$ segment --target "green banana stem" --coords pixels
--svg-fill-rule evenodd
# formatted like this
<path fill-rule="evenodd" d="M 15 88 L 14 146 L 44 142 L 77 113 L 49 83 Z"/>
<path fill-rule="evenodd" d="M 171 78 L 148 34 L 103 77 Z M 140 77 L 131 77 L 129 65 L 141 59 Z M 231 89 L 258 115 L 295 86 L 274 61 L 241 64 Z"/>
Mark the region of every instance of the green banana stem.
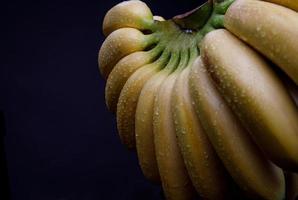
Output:
<path fill-rule="evenodd" d="M 226 12 L 229 7 L 235 0 L 209 0 L 199 7 L 191 11 L 181 15 L 176 16 L 169 20 L 163 21 L 154 21 L 154 25 L 152 27 L 152 37 L 157 39 L 153 41 L 159 44 L 162 48 L 167 50 L 170 54 L 174 52 L 180 55 L 182 46 L 185 50 L 187 49 L 191 52 L 196 52 L 196 56 L 200 54 L 200 44 L 205 35 L 210 32 L 216 29 L 224 28 L 224 16 Z"/>

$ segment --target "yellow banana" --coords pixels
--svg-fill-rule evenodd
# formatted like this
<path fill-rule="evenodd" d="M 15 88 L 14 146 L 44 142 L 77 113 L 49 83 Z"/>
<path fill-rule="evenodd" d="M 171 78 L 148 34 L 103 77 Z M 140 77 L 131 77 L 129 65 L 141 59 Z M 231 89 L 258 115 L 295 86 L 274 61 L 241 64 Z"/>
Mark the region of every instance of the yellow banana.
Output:
<path fill-rule="evenodd" d="M 177 64 L 179 56 L 180 55 L 172 54 L 169 62 L 165 68 L 150 78 L 146 83 L 143 88 L 139 97 L 137 106 L 136 111 L 135 125 L 136 139 L 136 144 L 139 161 L 142 170 L 145 177 L 154 182 L 159 182 L 160 178 L 157 164 L 155 151 L 153 129 L 153 118 L 154 100 L 159 87 L 172 70 Z"/>
<path fill-rule="evenodd" d="M 296 0 L 263 0 L 266 1 L 277 4 L 290 8 L 294 10 L 298 11 L 298 1 Z"/>
<path fill-rule="evenodd" d="M 180 73 L 175 83 L 172 98 L 172 110 L 176 131 L 178 141 L 188 173 L 194 186 L 202 198 L 211 200 L 230 199 L 229 182 L 230 180 L 228 174 L 218 157 L 204 132 L 200 122 L 193 107 L 193 102 L 189 94 L 188 81 L 190 70 L 190 66 L 189 66 Z M 197 54 L 196 52 L 194 57 L 193 54 L 189 63 L 192 63 Z"/>
<path fill-rule="evenodd" d="M 103 25 L 103 32 L 105 36 L 109 35 L 112 32 L 120 28 L 128 27 L 135 28 L 141 30 L 145 30 L 150 29 L 150 27 L 153 22 L 153 17 L 150 9 L 144 2 L 137 0 L 128 0 L 130 1 L 125 1 L 118 4 L 111 8 L 106 14 L 104 18 Z"/>
<path fill-rule="evenodd" d="M 283 173 L 283 171 L 270 162 L 263 154 L 252 140 L 248 132 L 244 129 L 239 121 L 228 106 L 215 87 L 200 58 L 198 58 L 194 63 L 191 70 L 189 82 L 190 89 L 194 102 L 195 107 L 204 129 L 217 153 L 223 162 L 226 168 L 234 180 L 247 195 L 254 198 L 261 199 L 280 200 L 285 194 L 285 183 Z"/>
<path fill-rule="evenodd" d="M 241 41 L 224 29 L 211 32 L 207 34 L 202 42 L 201 47 L 202 58 L 216 85 L 228 103 L 252 135 L 259 146 L 273 162 L 285 169 L 294 171 L 298 171 L 298 113 L 297 109 L 282 83 L 262 57 Z"/>
<path fill-rule="evenodd" d="M 230 31 L 255 48 L 275 63 L 283 70 L 298 84 L 298 39 L 297 41 L 298 33 L 298 13 L 290 9 L 274 4 L 266 2 L 253 0 L 237 0 L 229 8 L 225 16 L 224 22 L 224 26 Z"/>
<path fill-rule="evenodd" d="M 166 63 L 168 59 L 168 52 L 164 52 L 162 56 L 157 60 L 153 63 L 144 66 L 135 71 L 125 84 L 120 94 L 117 106 L 117 124 L 118 132 L 120 136 L 122 143 L 126 145 L 130 149 L 135 149 L 135 116 L 136 108 L 139 96 L 143 87 L 147 80 L 160 70 Z"/>
<path fill-rule="evenodd" d="M 101 74 L 106 78 L 107 78 L 109 74 L 115 65 L 120 59 L 129 54 L 137 51 L 141 51 L 152 45 L 156 42 L 154 35 L 145 35 L 137 29 L 131 28 L 122 28 L 115 31 L 109 35 L 103 43 L 99 51 L 98 60 Z"/>
<path fill-rule="evenodd" d="M 172 93 L 175 82 L 177 77 L 179 76 L 180 70 L 176 70 L 167 77 L 161 85 L 154 102 L 154 114 L 153 118 L 154 130 L 154 136 L 155 148 L 158 166 L 163 188 L 165 195 L 167 200 L 187 200 L 195 198 L 195 189 L 194 189 L 187 173 L 181 153 L 177 142 L 174 123 L 172 116 L 171 107 Z"/>
<path fill-rule="evenodd" d="M 178 140 L 187 169 L 194 186 L 202 198 L 207 199 L 229 199 L 230 195 L 228 189 L 229 186 L 226 172 L 209 142 L 198 120 L 196 115 L 192 109 L 191 99 L 189 97 L 188 91 L 186 87 L 189 68 L 186 68 L 176 81 L 175 90 L 179 90 L 173 95 L 174 118 L 176 125 L 176 129 Z"/>
<path fill-rule="evenodd" d="M 105 91 L 105 97 L 107 106 L 110 111 L 115 112 L 116 112 L 118 99 L 121 91 L 128 78 L 138 69 L 143 66 L 149 63 L 153 62 L 160 53 L 161 49 L 157 47 L 148 52 L 144 51 L 142 51 L 133 53 L 121 59 L 115 66 L 108 77 L 106 84 Z"/>

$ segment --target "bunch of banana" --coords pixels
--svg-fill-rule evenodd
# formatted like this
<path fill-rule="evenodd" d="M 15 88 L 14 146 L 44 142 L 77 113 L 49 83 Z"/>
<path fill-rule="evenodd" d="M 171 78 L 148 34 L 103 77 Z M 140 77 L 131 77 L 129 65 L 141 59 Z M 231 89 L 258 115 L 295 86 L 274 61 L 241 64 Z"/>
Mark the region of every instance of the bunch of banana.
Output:
<path fill-rule="evenodd" d="M 118 131 L 122 142 L 130 149 L 136 149 L 140 166 L 145 177 L 154 182 L 162 184 L 166 199 L 173 200 L 186 200 L 200 198 L 213 200 L 228 199 L 256 199 L 277 200 L 286 199 L 293 200 L 298 198 L 298 59 L 298 0 L 210 0 L 191 12 L 166 20 L 159 16 L 154 16 L 146 4 L 138 0 L 131 0 L 119 3 L 108 11 L 103 21 L 103 32 L 106 38 L 99 51 L 99 68 L 103 77 L 107 79 L 106 88 L 106 103 L 108 108 L 116 114 Z"/>

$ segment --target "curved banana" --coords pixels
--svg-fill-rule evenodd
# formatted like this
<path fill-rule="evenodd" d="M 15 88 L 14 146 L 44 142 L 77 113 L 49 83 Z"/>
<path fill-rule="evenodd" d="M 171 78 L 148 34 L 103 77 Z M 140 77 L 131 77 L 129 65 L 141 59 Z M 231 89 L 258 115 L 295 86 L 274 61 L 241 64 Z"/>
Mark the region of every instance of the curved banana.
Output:
<path fill-rule="evenodd" d="M 178 141 L 187 170 L 191 180 L 195 188 L 203 199 L 217 200 L 224 199 L 230 199 L 229 182 L 230 180 L 228 174 L 218 157 L 204 132 L 200 122 L 193 107 L 193 102 L 189 92 L 188 81 L 190 73 L 190 65 L 188 67 L 181 72 L 176 80 L 172 97 L 172 102 L 171 107 Z M 199 55 L 195 51 L 191 56 L 189 64 L 193 63 L 194 59 Z"/>
<path fill-rule="evenodd" d="M 177 69 L 164 80 L 159 90 L 155 99 L 154 106 L 154 114 L 153 118 L 154 130 L 154 137 L 156 156 L 160 175 L 164 192 L 167 200 L 189 200 L 195 198 L 195 189 L 194 189 L 187 173 L 181 153 L 177 142 L 174 123 L 171 110 L 172 93 L 175 82 L 181 71 Z"/>
<path fill-rule="evenodd" d="M 106 14 L 104 18 L 103 25 L 103 32 L 105 36 L 109 35 L 112 32 L 120 28 L 128 27 L 135 28 L 141 30 L 145 30 L 150 29 L 151 25 L 153 22 L 153 16 L 150 9 L 144 2 L 137 0 L 130 0 L 128 1 L 124 1 L 116 5 L 109 10 Z"/>
<path fill-rule="evenodd" d="M 150 78 L 146 83 L 143 88 L 139 97 L 137 106 L 136 110 L 135 121 L 136 143 L 136 147 L 140 165 L 142 170 L 145 177 L 154 182 L 159 182 L 160 178 L 156 159 L 155 148 L 154 144 L 153 123 L 153 112 L 154 100 L 156 96 L 157 92 L 159 88 L 162 83 L 171 72 L 171 71 L 177 64 L 179 56 L 173 53 L 170 60 L 165 68 Z"/>
<path fill-rule="evenodd" d="M 126 145 L 130 149 L 135 149 L 135 115 L 138 99 L 142 89 L 147 80 L 159 71 L 166 63 L 168 59 L 168 52 L 164 52 L 162 56 L 157 60 L 153 63 L 144 66 L 135 71 L 132 76 L 128 79 L 123 88 L 120 95 L 117 106 L 117 124 L 118 132 L 120 136 L 122 143 Z"/>
<path fill-rule="evenodd" d="M 224 26 L 230 31 L 255 48 L 275 63 L 283 70 L 298 84 L 298 42 L 297 38 L 298 34 L 298 13 L 290 9 L 274 4 L 266 2 L 253 0 L 240 0 L 234 2 L 229 8 L 224 19 Z"/>
<path fill-rule="evenodd" d="M 239 121 L 228 106 L 215 87 L 200 58 L 198 58 L 194 63 L 191 70 L 189 82 L 190 89 L 194 102 L 195 107 L 204 129 L 217 153 L 223 162 L 226 168 L 234 180 L 247 195 L 254 198 L 261 199 L 279 200 L 283 198 L 285 194 L 285 182 L 284 180 L 283 171 L 270 162 L 263 154 L 252 140 L 248 132 L 244 129 Z"/>
<path fill-rule="evenodd" d="M 154 61 L 159 54 L 160 54 L 161 48 L 157 47 L 148 52 L 144 51 L 142 51 L 133 53 L 121 59 L 115 66 L 108 77 L 106 84 L 105 91 L 105 98 L 108 109 L 113 112 L 116 112 L 118 99 L 121 91 L 124 85 L 128 79 L 135 71 L 141 67 Z"/>
<path fill-rule="evenodd" d="M 131 28 L 122 28 L 115 31 L 109 35 L 103 43 L 99 51 L 98 61 L 101 74 L 106 78 L 107 78 L 109 74 L 115 65 L 120 59 L 129 54 L 137 51 L 141 51 L 152 45 L 156 42 L 155 36 L 153 34 L 149 35 L 145 35 L 137 29 Z"/>
<path fill-rule="evenodd" d="M 294 0 L 263 0 L 265 1 L 281 5 L 292 9 L 298 11 L 298 1 Z"/>
<path fill-rule="evenodd" d="M 216 85 L 228 103 L 254 138 L 256 142 L 259 146 L 273 162 L 285 169 L 294 171 L 298 171 L 298 111 L 282 83 L 263 59 L 262 57 L 226 30 L 216 30 L 207 34 L 202 42 L 201 49 L 203 60 Z"/>
<path fill-rule="evenodd" d="M 285 173 L 287 182 L 286 181 L 287 185 L 287 190 L 286 199 L 289 200 L 297 200 L 298 198 L 298 174 L 296 173 Z"/>

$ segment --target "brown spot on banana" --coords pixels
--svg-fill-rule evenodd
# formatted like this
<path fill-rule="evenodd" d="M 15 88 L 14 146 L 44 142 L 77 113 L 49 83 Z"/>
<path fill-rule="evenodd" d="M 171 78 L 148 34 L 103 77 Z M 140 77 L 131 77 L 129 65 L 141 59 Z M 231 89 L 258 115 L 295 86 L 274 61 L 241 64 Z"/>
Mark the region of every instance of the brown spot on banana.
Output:
<path fill-rule="evenodd" d="M 250 132 L 259 146 L 273 162 L 285 169 L 294 171 L 298 171 L 298 113 L 297 109 L 286 90 L 284 86 L 262 57 L 241 41 L 226 30 L 218 30 L 208 33 L 202 42 L 201 51 L 203 60 L 209 71 L 219 90 L 233 110 L 237 115 L 245 126 Z"/>
<path fill-rule="evenodd" d="M 260 150 L 251 138 L 250 134 L 246 130 L 241 124 L 215 86 L 200 57 L 194 63 L 191 70 L 189 82 L 190 90 L 194 101 L 194 105 L 197 113 L 206 133 L 217 153 L 223 162 L 230 175 L 239 186 L 250 198 L 257 199 L 262 199 L 279 200 L 283 198 L 285 194 L 285 183 L 283 173 L 281 169 L 277 167 L 268 160 Z"/>
<path fill-rule="evenodd" d="M 230 31 L 255 48 L 275 63 L 283 70 L 298 84 L 298 39 L 297 41 L 298 33 L 298 13 L 290 9 L 274 4 L 266 2 L 253 0 L 238 0 L 231 5 L 225 15 L 224 22 L 224 26 Z"/>

